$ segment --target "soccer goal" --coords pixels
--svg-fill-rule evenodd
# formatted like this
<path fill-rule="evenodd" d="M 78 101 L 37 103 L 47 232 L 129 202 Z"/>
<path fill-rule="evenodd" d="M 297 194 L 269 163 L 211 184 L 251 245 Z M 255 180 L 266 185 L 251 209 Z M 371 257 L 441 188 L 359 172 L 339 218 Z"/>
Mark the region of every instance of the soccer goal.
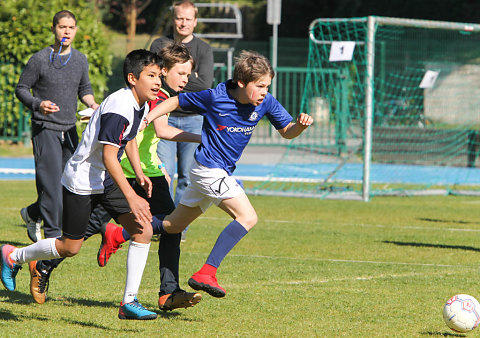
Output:
<path fill-rule="evenodd" d="M 480 25 L 475 24 L 406 19 L 370 16 L 361 18 L 341 19 L 317 19 L 312 22 L 309 29 L 308 71 L 300 110 L 314 116 L 315 124 L 300 137 L 291 141 L 283 158 L 269 178 L 255 187 L 250 192 L 260 194 L 369 200 L 374 195 L 463 194 L 480 194 L 480 162 L 478 158 L 480 138 Z"/>

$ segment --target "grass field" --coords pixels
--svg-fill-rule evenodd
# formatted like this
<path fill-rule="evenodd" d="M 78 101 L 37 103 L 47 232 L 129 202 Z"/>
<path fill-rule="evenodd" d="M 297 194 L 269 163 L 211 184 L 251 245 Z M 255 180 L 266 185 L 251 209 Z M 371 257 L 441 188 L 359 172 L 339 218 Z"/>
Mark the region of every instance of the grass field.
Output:
<path fill-rule="evenodd" d="M 96 254 L 100 240 L 98 235 L 88 240 L 79 255 L 66 260 L 52 275 L 47 303 L 40 305 L 34 303 L 29 293 L 28 265 L 17 276 L 17 291 L 11 293 L 0 287 L 0 336 L 161 336 L 283 337 L 346 336 L 350 337 L 395 336 L 399 337 L 462 336 L 449 330 L 442 320 L 443 303 L 451 296 L 458 293 L 466 293 L 480 298 L 478 283 L 479 264 L 480 200 L 470 197 L 455 197 L 375 198 L 369 203 L 350 201 L 333 201 L 252 196 L 260 221 L 224 260 L 217 276 L 228 293 L 224 299 L 216 299 L 206 294 L 197 307 L 164 313 L 157 308 L 159 278 L 158 269 L 157 243 L 153 242 L 138 299 L 147 307 L 160 313 L 155 321 L 122 321 L 117 319 L 118 305 L 122 298 L 125 276 L 126 244 L 103 269 L 96 265 Z M 213 207 L 190 227 L 186 243 L 182 243 L 181 284 L 188 291 L 187 280 L 204 262 L 218 234 L 229 221 L 228 217 L 217 208 Z M 19 209 L 34 200 L 34 181 L 0 181 L 0 244 L 11 243 L 22 246 L 30 243 L 21 224 Z"/>

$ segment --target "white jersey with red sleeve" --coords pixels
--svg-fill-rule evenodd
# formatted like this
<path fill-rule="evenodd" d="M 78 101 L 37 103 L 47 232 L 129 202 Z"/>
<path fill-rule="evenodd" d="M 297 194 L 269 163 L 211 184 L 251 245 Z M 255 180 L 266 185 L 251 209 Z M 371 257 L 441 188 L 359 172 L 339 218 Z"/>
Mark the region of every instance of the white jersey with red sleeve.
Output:
<path fill-rule="evenodd" d="M 140 123 L 149 110 L 146 102 L 141 108 L 129 88 L 124 88 L 113 93 L 107 97 L 93 114 L 82 136 L 80 144 L 74 154 L 66 164 L 61 182 L 71 192 L 81 195 L 86 195 L 103 193 L 105 189 L 115 183 L 108 174 L 103 161 L 103 145 L 108 144 L 119 148 L 118 158 L 120 162 L 126 143 L 136 137 Z"/>

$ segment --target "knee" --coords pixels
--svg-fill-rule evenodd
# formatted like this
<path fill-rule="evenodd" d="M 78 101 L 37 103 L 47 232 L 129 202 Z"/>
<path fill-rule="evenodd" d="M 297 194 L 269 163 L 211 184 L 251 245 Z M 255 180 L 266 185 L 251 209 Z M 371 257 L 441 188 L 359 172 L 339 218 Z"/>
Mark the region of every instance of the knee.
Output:
<path fill-rule="evenodd" d="M 258 221 L 258 217 L 256 213 L 254 211 L 253 213 L 243 216 L 241 220 L 239 219 L 236 220 L 241 224 L 248 230 L 252 229 L 257 223 Z"/>
<path fill-rule="evenodd" d="M 136 230 L 131 233 L 130 234 L 133 240 L 143 239 L 144 240 L 150 240 L 153 235 L 153 230 L 151 224 L 138 224 Z"/>
<path fill-rule="evenodd" d="M 79 252 L 80 248 L 72 247 L 64 247 L 66 248 L 62 248 L 62 250 L 59 250 L 59 253 L 61 257 L 72 257 L 76 255 Z"/>

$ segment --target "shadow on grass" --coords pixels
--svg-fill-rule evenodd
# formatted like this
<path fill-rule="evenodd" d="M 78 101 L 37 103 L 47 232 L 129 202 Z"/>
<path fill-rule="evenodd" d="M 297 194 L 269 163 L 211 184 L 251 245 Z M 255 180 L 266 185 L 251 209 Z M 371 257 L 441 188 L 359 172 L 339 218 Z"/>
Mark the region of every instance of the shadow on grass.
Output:
<path fill-rule="evenodd" d="M 62 305 L 67 306 L 72 306 L 77 305 L 89 307 L 118 308 L 119 304 L 118 302 L 104 301 L 100 301 L 89 299 L 82 299 L 70 297 L 59 297 L 57 298 L 47 299 L 47 304 L 49 301 L 58 302 L 62 302 Z M 187 318 L 183 317 L 183 314 L 177 311 L 167 312 L 162 311 L 157 309 L 149 309 L 152 311 L 156 312 L 159 317 L 167 319 L 173 319 L 187 321 L 192 321 L 191 318 Z M 33 302 L 30 296 L 29 298 L 30 302 Z"/>
<path fill-rule="evenodd" d="M 445 249 L 455 249 L 469 251 L 480 252 L 480 249 L 470 246 L 450 245 L 440 244 L 422 243 L 410 242 L 406 242 L 392 241 L 384 240 L 386 241 L 382 241 L 382 243 L 398 245 L 399 246 L 403 246 L 424 247 L 436 248 Z"/>
<path fill-rule="evenodd" d="M 62 318 L 62 320 L 66 323 L 70 324 L 77 325 L 87 328 L 92 328 L 104 330 L 122 332 L 138 333 L 141 332 L 137 329 L 113 328 L 108 326 L 102 325 L 101 325 L 91 322 L 86 321 L 74 320 L 66 318 Z"/>
<path fill-rule="evenodd" d="M 69 306 L 78 305 L 90 307 L 97 307 L 110 308 L 114 307 L 114 308 L 119 306 L 119 302 L 104 301 L 100 301 L 89 299 L 76 298 L 70 297 L 57 297 L 59 298 L 54 298 L 48 299 L 47 297 L 47 302 L 49 301 L 62 302 L 64 306 Z"/>
<path fill-rule="evenodd" d="M 7 321 L 30 321 L 33 319 L 40 321 L 49 322 L 50 318 L 40 316 L 24 315 L 16 315 L 10 312 L 11 311 L 0 310 L 0 321 L 4 320 Z"/>
<path fill-rule="evenodd" d="M 77 320 L 70 319 L 66 318 L 62 318 L 62 321 L 68 324 L 78 325 L 87 328 L 92 328 L 104 330 L 109 331 L 120 332 L 137 333 L 140 331 L 137 329 L 114 328 L 107 326 L 98 324 L 93 322 Z M 39 316 L 25 315 L 16 315 L 9 311 L 4 310 L 0 310 L 0 321 L 15 321 L 19 322 L 22 321 L 26 321 L 37 320 L 46 322 L 51 320 L 51 318 L 43 317 Z"/>
<path fill-rule="evenodd" d="M 420 334 L 424 335 L 435 336 L 454 337 L 467 337 L 467 335 L 458 333 L 450 332 L 447 331 L 443 332 L 435 331 L 437 332 L 428 331 L 426 332 L 421 332 Z"/>
<path fill-rule="evenodd" d="M 430 222 L 441 223 L 445 223 L 464 224 L 478 224 L 478 222 L 465 221 L 457 220 L 447 220 L 443 219 L 425 218 L 417 218 L 417 220 L 425 221 Z"/>
<path fill-rule="evenodd" d="M 118 308 L 118 302 L 106 301 L 102 301 L 70 297 L 59 297 L 51 298 L 47 297 L 46 305 L 53 302 L 57 303 L 61 303 L 62 306 L 77 306 L 111 308 Z M 3 289 L 0 292 L 0 298 L 7 298 L 3 303 L 10 303 L 15 304 L 30 305 L 28 304 L 36 305 L 31 295 L 17 291 L 10 291 Z M 154 309 L 158 316 L 165 319 L 173 319 L 193 322 L 192 318 L 184 317 L 183 310 L 185 309 L 179 309 L 167 312 L 156 309 Z M 0 309 L 0 319 L 8 319 L 8 312 L 2 313 Z"/>
<path fill-rule="evenodd" d="M 53 302 L 60 302 L 64 306 L 69 306 L 78 305 L 90 307 L 100 307 L 107 308 L 118 307 L 118 303 L 109 301 L 99 301 L 90 299 L 86 299 L 69 297 L 63 297 L 51 298 L 47 297 L 46 303 Z M 18 304 L 35 304 L 35 303 L 31 295 L 17 291 L 9 291 L 4 289 L 0 291 L 0 297 L 9 298 L 6 302 Z"/>
<path fill-rule="evenodd" d="M 178 310 L 168 311 L 170 312 L 160 311 L 156 310 L 155 312 L 158 314 L 159 318 L 171 320 L 173 319 L 176 320 L 181 320 L 185 322 L 199 322 L 198 318 L 194 320 L 192 318 L 186 317 L 185 317 L 183 313 L 176 311 Z M 179 309 L 180 311 L 185 310 L 183 309 Z"/>
<path fill-rule="evenodd" d="M 20 321 L 21 319 L 17 316 L 8 311 L 2 310 L 0 310 L 0 320 L 11 321 Z"/>
<path fill-rule="evenodd" d="M 10 291 L 4 289 L 0 290 L 0 297 L 4 297 L 8 299 L 7 300 L 3 302 L 9 303 L 20 304 L 26 305 L 34 303 L 32 296 L 30 294 L 26 294 L 18 291 Z"/>

